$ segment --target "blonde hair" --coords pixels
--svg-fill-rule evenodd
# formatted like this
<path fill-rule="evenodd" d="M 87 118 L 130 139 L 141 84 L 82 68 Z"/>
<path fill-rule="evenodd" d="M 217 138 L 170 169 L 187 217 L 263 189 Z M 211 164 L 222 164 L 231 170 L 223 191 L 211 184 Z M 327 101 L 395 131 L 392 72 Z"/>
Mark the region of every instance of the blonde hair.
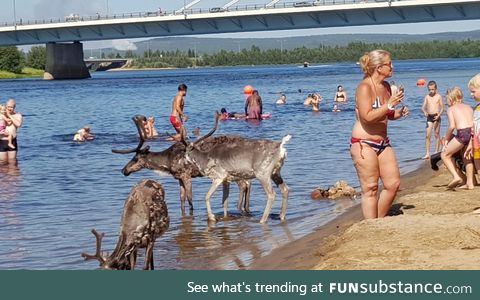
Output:
<path fill-rule="evenodd" d="M 463 101 L 463 94 L 460 88 L 458 87 L 453 87 L 447 91 L 447 99 L 450 104 L 451 102 L 451 105 L 458 103 L 462 103 Z"/>
<path fill-rule="evenodd" d="M 471 87 L 476 88 L 480 88 L 480 73 L 471 78 L 468 84 L 468 87 L 471 88 Z"/>
<path fill-rule="evenodd" d="M 391 54 L 387 51 L 379 49 L 366 53 L 359 59 L 359 63 L 365 76 L 365 77 L 373 75 L 376 69 L 387 61 L 387 57 L 391 58 Z"/>

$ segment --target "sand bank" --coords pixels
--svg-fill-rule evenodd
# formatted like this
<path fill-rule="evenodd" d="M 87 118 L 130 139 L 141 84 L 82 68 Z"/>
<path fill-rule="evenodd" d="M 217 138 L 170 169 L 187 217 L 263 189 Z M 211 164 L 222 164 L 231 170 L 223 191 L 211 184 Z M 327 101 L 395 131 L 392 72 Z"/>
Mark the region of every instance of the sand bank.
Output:
<path fill-rule="evenodd" d="M 451 179 L 449 174 L 442 166 L 439 172 L 432 171 L 426 163 L 421 169 L 402 177 L 401 189 L 391 212 L 394 216 L 373 220 L 362 220 L 361 210 L 359 206 L 354 207 L 340 218 L 326 225 L 309 235 L 274 251 L 269 255 L 253 263 L 250 269 L 312 269 L 373 270 L 412 269 L 416 270 L 445 269 L 480 269 L 480 215 L 472 215 L 472 211 L 480 206 L 480 186 L 470 191 L 464 190 L 446 191 L 446 185 Z"/>

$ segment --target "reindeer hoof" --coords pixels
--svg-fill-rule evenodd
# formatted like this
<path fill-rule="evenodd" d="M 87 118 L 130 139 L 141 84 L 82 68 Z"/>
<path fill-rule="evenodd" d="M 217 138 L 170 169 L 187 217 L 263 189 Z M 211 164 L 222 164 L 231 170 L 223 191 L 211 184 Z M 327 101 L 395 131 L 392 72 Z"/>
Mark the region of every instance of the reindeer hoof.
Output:
<path fill-rule="evenodd" d="M 211 222 L 215 222 L 216 224 L 217 220 L 216 217 L 213 215 L 209 215 L 208 217 L 208 221 Z"/>

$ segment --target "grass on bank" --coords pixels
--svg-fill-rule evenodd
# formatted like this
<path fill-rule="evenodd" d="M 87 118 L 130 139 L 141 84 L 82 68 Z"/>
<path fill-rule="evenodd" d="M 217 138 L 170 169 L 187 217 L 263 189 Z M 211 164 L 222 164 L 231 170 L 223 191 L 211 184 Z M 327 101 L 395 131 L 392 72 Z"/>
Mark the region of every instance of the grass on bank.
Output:
<path fill-rule="evenodd" d="M 42 70 L 30 68 L 27 67 L 22 69 L 22 72 L 18 74 L 6 71 L 0 70 L 0 79 L 11 79 L 22 78 L 39 77 L 43 76 L 44 71 Z"/>

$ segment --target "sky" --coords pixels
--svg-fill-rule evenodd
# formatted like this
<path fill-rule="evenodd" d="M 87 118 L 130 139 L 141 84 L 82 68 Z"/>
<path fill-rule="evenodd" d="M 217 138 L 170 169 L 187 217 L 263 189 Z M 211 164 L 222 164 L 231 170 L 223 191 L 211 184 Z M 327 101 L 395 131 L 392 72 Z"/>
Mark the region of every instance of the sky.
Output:
<path fill-rule="evenodd" d="M 164 11 L 171 11 L 181 8 L 185 3 L 189 3 L 194 0 L 1 0 L 0 23 L 13 23 L 14 17 L 14 5 L 15 3 L 16 20 L 40 20 L 54 18 L 62 18 L 73 13 L 85 16 L 94 16 L 97 12 L 101 14 L 118 14 L 136 12 L 145 12 L 150 11 L 155 12 L 160 8 Z M 470 21 L 440 22 L 413 24 L 383 25 L 319 29 L 296 30 L 250 33 L 221 34 L 213 35 L 219 37 L 233 37 L 237 38 L 246 37 L 277 37 L 351 33 L 410 33 L 423 34 L 439 32 L 468 31 L 480 29 L 480 20 Z M 202 8 L 221 7 L 231 0 L 202 0 L 191 8 Z M 102 47 L 112 43 L 112 40 L 102 42 L 85 42 L 85 48 L 93 48 Z M 266 4 L 271 0 L 241 0 L 235 5 L 258 4 Z M 113 43 L 122 44 L 128 44 L 128 41 L 118 41 Z M 295 0 L 287 0 L 282 2 L 295 2 Z"/>

